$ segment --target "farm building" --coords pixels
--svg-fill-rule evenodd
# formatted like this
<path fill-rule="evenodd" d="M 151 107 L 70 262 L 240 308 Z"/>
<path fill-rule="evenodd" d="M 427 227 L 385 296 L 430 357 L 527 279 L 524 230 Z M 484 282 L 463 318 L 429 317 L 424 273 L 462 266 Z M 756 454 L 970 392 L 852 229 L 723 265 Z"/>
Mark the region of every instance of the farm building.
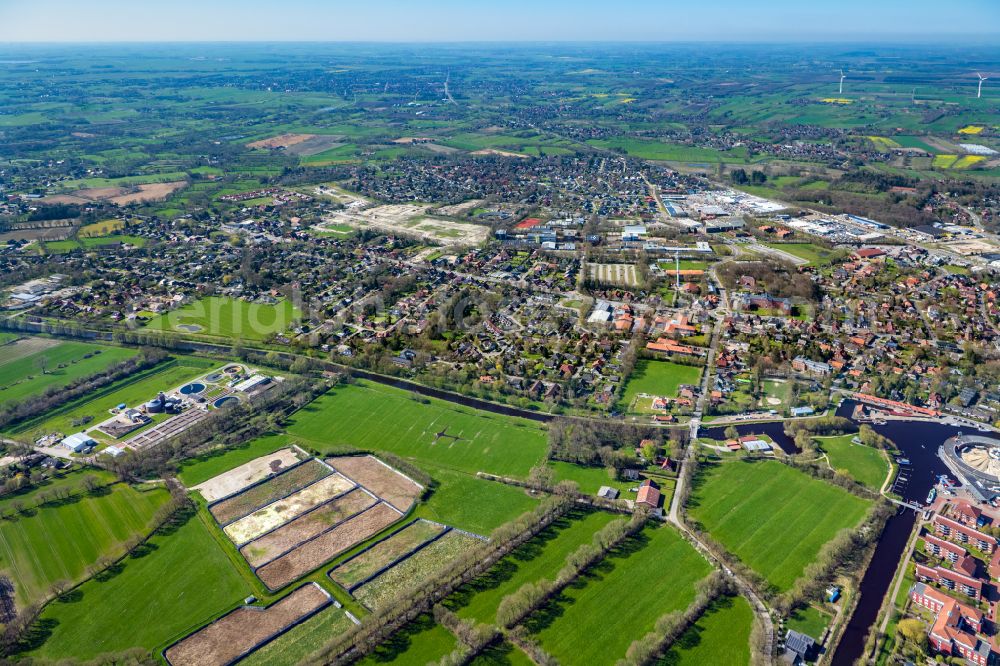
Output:
<path fill-rule="evenodd" d="M 79 453 L 97 445 L 97 443 L 94 439 L 82 432 L 68 436 L 59 443 L 74 453 Z"/>
<path fill-rule="evenodd" d="M 640 484 L 637 496 L 636 503 L 647 506 L 653 509 L 657 509 L 660 501 L 660 495 L 659 486 L 650 479 L 646 479 Z"/>

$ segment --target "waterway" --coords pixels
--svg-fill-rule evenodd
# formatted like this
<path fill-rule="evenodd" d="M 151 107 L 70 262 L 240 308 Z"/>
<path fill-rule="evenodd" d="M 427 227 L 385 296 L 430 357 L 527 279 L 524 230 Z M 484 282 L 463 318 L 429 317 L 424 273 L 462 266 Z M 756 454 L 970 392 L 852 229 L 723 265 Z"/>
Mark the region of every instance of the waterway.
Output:
<path fill-rule="evenodd" d="M 872 560 L 860 584 L 860 598 L 831 661 L 834 666 L 849 666 L 862 655 L 866 638 L 870 628 L 876 619 L 883 600 L 891 584 L 917 517 L 915 511 L 903 509 L 888 520 L 874 552 Z M 912 465 L 902 468 L 893 490 L 908 501 L 924 505 L 928 493 L 941 473 L 953 476 L 938 455 L 938 448 L 948 438 L 955 435 L 959 428 L 938 423 L 914 421 L 890 421 L 882 426 L 873 426 L 876 431 L 892 440 Z M 854 403 L 845 403 L 838 413 L 844 416 L 850 415 Z"/>

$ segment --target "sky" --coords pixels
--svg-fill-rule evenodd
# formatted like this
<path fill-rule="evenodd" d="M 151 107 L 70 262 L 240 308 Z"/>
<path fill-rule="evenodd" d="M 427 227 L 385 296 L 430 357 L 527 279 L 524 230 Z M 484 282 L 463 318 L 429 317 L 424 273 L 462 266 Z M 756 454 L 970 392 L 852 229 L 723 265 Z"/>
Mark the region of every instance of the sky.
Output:
<path fill-rule="evenodd" d="M 0 42 L 298 41 L 763 41 L 768 42 L 799 41 L 859 42 L 864 41 L 947 41 L 953 37 L 981 41 L 1000 36 L 1000 0 L 349 0 L 0 0 Z"/>

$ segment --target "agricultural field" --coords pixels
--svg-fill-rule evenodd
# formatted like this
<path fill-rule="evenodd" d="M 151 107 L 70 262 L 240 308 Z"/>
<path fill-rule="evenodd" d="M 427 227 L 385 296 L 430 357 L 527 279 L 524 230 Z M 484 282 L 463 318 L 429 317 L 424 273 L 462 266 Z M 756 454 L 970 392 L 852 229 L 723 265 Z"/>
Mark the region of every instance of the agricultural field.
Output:
<path fill-rule="evenodd" d="M 396 532 L 334 568 L 329 574 L 332 579 L 346 589 L 351 590 L 376 575 L 381 571 L 442 535 L 448 527 L 422 519 L 410 523 Z"/>
<path fill-rule="evenodd" d="M 270 589 L 277 590 L 383 530 L 405 515 L 382 499 L 372 489 L 358 484 L 317 459 L 311 458 L 270 477 L 264 477 L 255 485 L 210 505 L 209 510 L 258 576 Z M 416 483 L 373 457 L 351 457 L 348 464 L 390 497 L 406 497 Z M 283 449 L 239 465 L 201 483 L 209 487 L 225 486 L 232 478 L 241 479 L 249 469 L 255 476 L 270 468 L 276 456 L 290 449 Z M 233 461 L 242 461 L 245 456 L 241 455 Z"/>
<path fill-rule="evenodd" d="M 137 354 L 135 350 L 76 342 L 61 342 L 44 338 L 34 338 L 28 337 L 0 347 L 0 401 L 18 401 L 49 389 L 65 386 L 74 381 L 100 372 L 115 364 L 133 357 Z"/>
<path fill-rule="evenodd" d="M 877 149 L 888 152 L 899 149 L 903 146 L 891 138 L 879 136 L 868 136 L 868 138 Z"/>
<path fill-rule="evenodd" d="M 250 514 L 255 510 L 299 491 L 309 485 L 331 474 L 331 469 L 319 461 L 313 459 L 294 466 L 260 484 L 254 486 L 239 494 L 227 498 L 210 506 L 209 510 L 219 523 L 225 525 Z"/>
<path fill-rule="evenodd" d="M 107 236 L 123 229 L 125 224 L 123 220 L 119 219 L 108 219 L 83 226 L 79 230 L 77 234 L 80 238 Z"/>
<path fill-rule="evenodd" d="M 277 590 L 296 580 L 358 544 L 380 532 L 400 519 L 402 515 L 388 504 L 381 502 L 367 510 L 310 540 L 306 541 L 284 555 L 272 560 L 256 570 L 258 577 L 270 590 Z"/>
<path fill-rule="evenodd" d="M 169 647 L 164 654 L 171 666 L 225 666 L 254 650 L 278 634 L 307 619 L 331 603 L 331 596 L 316 583 L 308 583 L 266 608 L 252 607 L 240 607 Z"/>
<path fill-rule="evenodd" d="M 294 414 L 287 431 L 323 452 L 336 452 L 338 446 L 387 451 L 420 464 L 427 463 L 473 474 L 481 471 L 524 478 L 536 462 L 544 458 L 547 444 L 545 433 L 538 425 L 521 419 L 485 413 L 438 400 L 419 397 L 402 390 L 362 381 L 335 388 Z"/>
<path fill-rule="evenodd" d="M 452 633 L 434 621 L 430 615 L 422 615 L 406 626 L 380 645 L 367 657 L 359 662 L 359 666 L 376 666 L 380 664 L 394 663 L 402 665 L 409 664 L 425 664 L 434 663 L 455 649 L 457 641 Z"/>
<path fill-rule="evenodd" d="M 826 453 L 831 467 L 835 470 L 844 470 L 857 481 L 874 490 L 881 488 L 889 470 L 889 464 L 880 450 L 866 446 L 852 443 L 853 435 L 814 438 L 814 440 L 822 451 Z"/>
<path fill-rule="evenodd" d="M 20 607 L 43 600 L 50 595 L 52 585 L 59 581 L 74 583 L 88 577 L 88 567 L 100 558 L 115 558 L 122 555 L 130 539 L 146 536 L 152 528 L 155 512 L 169 500 L 165 488 L 153 486 L 131 486 L 117 482 L 111 473 L 94 470 L 69 473 L 65 478 L 52 481 L 39 489 L 0 501 L 0 509 L 10 516 L 0 521 L 0 570 L 14 582 L 16 604 Z M 83 484 L 88 475 L 98 483 L 97 489 L 89 492 Z"/>
<path fill-rule="evenodd" d="M 211 483 L 207 482 L 193 487 L 192 490 L 198 491 L 206 501 L 213 502 L 239 492 L 272 476 L 280 473 L 302 461 L 306 455 L 298 449 L 288 448 L 278 450 L 274 454 L 262 457 L 244 464 L 214 478 Z"/>
<path fill-rule="evenodd" d="M 39 620 L 46 634 L 29 656 L 53 660 L 71 658 L 78 661 L 93 658 L 100 654 L 140 648 L 151 652 L 170 641 L 180 638 L 214 616 L 230 608 L 253 591 L 199 515 L 192 515 L 179 525 L 173 526 L 152 538 L 147 548 L 135 556 L 126 558 L 113 577 L 87 582 L 64 601 L 58 601 L 46 607 Z M 160 581 L 156 594 L 149 594 L 151 581 Z"/>
<path fill-rule="evenodd" d="M 357 488 L 290 521 L 278 528 L 248 543 L 240 548 L 241 553 L 252 567 L 259 567 L 287 552 L 299 544 L 322 534 L 334 526 L 371 507 L 377 502 L 376 498 L 363 489 Z"/>
<path fill-rule="evenodd" d="M 625 386 L 621 403 L 623 409 L 630 411 L 636 409 L 640 395 L 664 397 L 675 397 L 681 385 L 697 385 L 700 381 L 702 369 L 700 366 L 690 366 L 664 361 L 642 359 L 636 362 L 634 371 L 628 378 Z"/>
<path fill-rule="evenodd" d="M 839 530 L 858 526 L 871 504 L 827 482 L 815 479 L 776 461 L 741 461 L 703 467 L 692 489 L 688 512 L 710 535 L 780 591 L 787 590 Z"/>
<path fill-rule="evenodd" d="M 711 573 L 711 566 L 681 537 L 670 527 L 647 527 L 638 535 L 628 540 L 551 602 L 529 617 L 524 624 L 548 652 L 565 665 L 609 664 L 624 656 L 630 643 L 652 629 L 658 617 L 673 610 L 683 610 L 694 599 L 696 582 Z M 595 636 L 602 636 L 600 641 L 591 640 Z M 581 650 L 580 645 L 588 645 L 588 650 Z"/>
<path fill-rule="evenodd" d="M 369 609 L 378 610 L 392 604 L 394 600 L 412 586 L 412 581 L 417 581 L 432 577 L 447 567 L 451 561 L 471 545 L 476 543 L 476 538 L 456 530 L 452 530 L 447 533 L 352 591 L 352 595 Z"/>
<path fill-rule="evenodd" d="M 224 532 L 238 545 L 243 545 L 275 529 L 353 488 L 354 484 L 338 474 L 332 474 L 284 498 L 256 510 L 255 512 L 226 525 Z"/>
<path fill-rule="evenodd" d="M 149 330 L 167 331 L 232 339 L 262 341 L 272 335 L 286 331 L 295 325 L 301 317 L 301 313 L 289 300 L 281 300 L 277 304 L 253 303 L 231 298 L 209 297 L 188 304 L 178 309 L 153 318 L 144 325 Z"/>
<path fill-rule="evenodd" d="M 464 586 L 446 600 L 445 604 L 461 617 L 489 623 L 495 622 L 496 611 L 502 598 L 529 582 L 534 582 L 543 578 L 551 579 L 564 564 L 566 557 L 581 545 L 590 541 L 595 533 L 614 519 L 614 514 L 602 511 L 579 511 L 570 516 L 561 518 L 530 541 L 513 552 L 481 577 Z"/>
<path fill-rule="evenodd" d="M 818 266 L 824 264 L 827 258 L 832 254 L 830 250 L 821 246 L 811 243 L 764 243 L 765 247 L 790 254 L 806 261 L 808 265 Z"/>
<path fill-rule="evenodd" d="M 276 639 L 253 652 L 247 657 L 239 662 L 241 666 L 296 666 L 304 662 L 307 657 L 321 647 L 333 637 L 350 629 L 354 625 L 343 610 L 333 607 L 327 607 L 291 629 Z"/>
<path fill-rule="evenodd" d="M 343 456 L 329 459 L 326 462 L 343 475 L 367 489 L 402 512 L 406 512 L 420 496 L 424 490 L 420 484 L 410 479 L 373 456 Z"/>
<path fill-rule="evenodd" d="M 589 263 L 587 266 L 587 278 L 595 282 L 604 285 L 609 285 L 623 287 L 635 287 L 639 285 L 637 270 L 635 265 L 631 264 L 597 264 Z"/>
<path fill-rule="evenodd" d="M 414 515 L 470 531 L 479 534 L 488 534 L 501 525 L 534 508 L 538 498 L 519 488 L 500 483 L 479 479 L 472 475 L 453 471 L 446 468 L 423 464 L 423 468 L 439 483 L 427 501 L 418 505 L 414 511 Z"/>
<path fill-rule="evenodd" d="M 177 474 L 178 479 L 189 488 L 204 484 L 214 478 L 241 466 L 285 448 L 293 443 L 287 436 L 280 434 L 263 436 L 229 449 L 213 451 L 184 460 Z"/>
<path fill-rule="evenodd" d="M 718 598 L 695 623 L 675 641 L 659 663 L 664 666 L 700 666 L 704 664 L 715 666 L 745 666 L 751 662 L 750 635 L 755 618 L 748 602 L 742 596 Z"/>

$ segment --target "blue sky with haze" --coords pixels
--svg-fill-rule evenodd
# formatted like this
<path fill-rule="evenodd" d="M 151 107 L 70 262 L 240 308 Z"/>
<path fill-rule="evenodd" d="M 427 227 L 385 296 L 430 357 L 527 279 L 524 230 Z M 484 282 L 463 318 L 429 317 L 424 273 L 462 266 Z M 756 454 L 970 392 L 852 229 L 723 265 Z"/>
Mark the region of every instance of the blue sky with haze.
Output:
<path fill-rule="evenodd" d="M 0 0 L 0 42 L 23 41 L 584 41 L 890 41 L 945 40 L 958 34 L 981 39 L 1000 35 L 1000 0 L 505 0 L 497 1 L 467 0 L 113 0 Z"/>

